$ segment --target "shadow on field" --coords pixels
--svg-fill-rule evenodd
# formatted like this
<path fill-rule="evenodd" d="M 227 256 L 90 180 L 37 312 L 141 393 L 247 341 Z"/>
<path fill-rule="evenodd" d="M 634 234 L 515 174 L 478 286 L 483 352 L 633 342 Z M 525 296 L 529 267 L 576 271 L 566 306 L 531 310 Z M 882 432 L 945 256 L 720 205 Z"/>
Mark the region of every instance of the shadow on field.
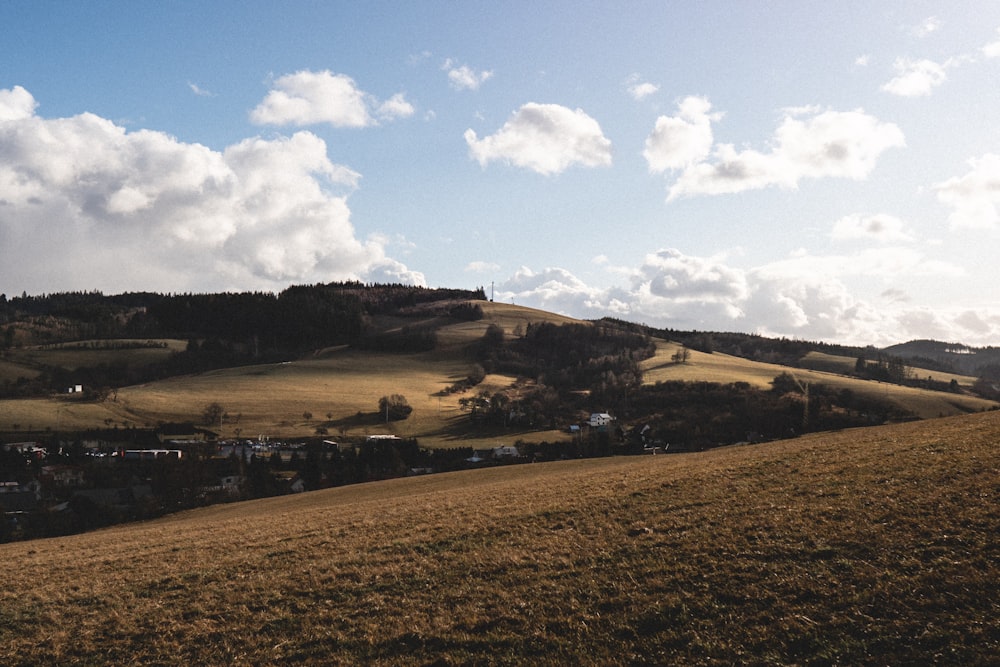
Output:
<path fill-rule="evenodd" d="M 461 442 L 468 440 L 480 440 L 496 438 L 509 440 L 535 433 L 540 429 L 533 427 L 514 427 L 478 426 L 471 423 L 468 415 L 463 414 L 448 418 L 440 428 L 426 431 L 422 435 L 426 437 L 437 438 L 443 441 Z"/>

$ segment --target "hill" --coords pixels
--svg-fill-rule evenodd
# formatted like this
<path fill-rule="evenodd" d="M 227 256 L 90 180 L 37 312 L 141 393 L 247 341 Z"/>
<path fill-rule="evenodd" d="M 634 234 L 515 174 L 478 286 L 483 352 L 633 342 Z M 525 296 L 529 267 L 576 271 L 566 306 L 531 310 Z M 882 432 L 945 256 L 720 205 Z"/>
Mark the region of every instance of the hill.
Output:
<path fill-rule="evenodd" d="M 9 564 L 0 596 L 0 662 L 10 665 L 61 664 L 614 664 L 988 665 L 1000 654 L 1000 516 L 996 509 L 1000 414 L 994 413 L 856 430 L 678 456 L 625 457 L 497 468 L 375 483 L 188 511 L 149 523 L 121 526 L 82 535 L 0 546 L 0 559 Z"/>
<path fill-rule="evenodd" d="M 160 423 L 200 421 L 205 405 L 218 401 L 227 413 L 221 424 L 209 425 L 225 437 L 244 436 L 303 437 L 318 431 L 355 436 L 384 432 L 419 438 L 422 446 L 494 446 L 498 439 L 536 441 L 566 437 L 546 424 L 489 430 L 473 429 L 460 401 L 484 391 L 520 394 L 518 374 L 502 370 L 485 375 L 481 384 L 458 392 L 450 389 L 473 373 L 477 360 L 474 348 L 491 326 L 499 327 L 509 339 L 515 339 L 531 326 L 542 324 L 583 324 L 578 320 L 525 307 L 485 301 L 475 302 L 482 313 L 478 320 L 450 317 L 451 302 L 426 301 L 368 316 L 366 329 L 388 339 L 408 331 L 431 331 L 437 340 L 432 349 L 402 353 L 344 344 L 320 348 L 285 360 L 232 366 L 120 386 L 111 399 L 102 401 L 76 395 L 4 401 L 0 431 L 67 430 L 106 427 L 154 427 Z M 924 371 L 945 381 L 956 380 L 960 393 L 933 391 L 850 377 L 832 371 L 849 372 L 853 359 L 814 351 L 799 360 L 800 369 L 718 353 L 708 354 L 691 349 L 685 364 L 673 361 L 678 344 L 657 338 L 655 354 L 641 363 L 645 386 L 667 381 L 731 383 L 740 381 L 765 390 L 781 372 L 791 371 L 801 382 L 849 391 L 864 400 L 886 402 L 901 412 L 927 418 L 993 409 L 997 403 L 968 394 L 975 378 Z M 183 352 L 184 342 L 176 339 L 129 339 L 40 345 L 10 350 L 4 368 L 73 368 L 89 365 L 110 366 L 116 359 L 135 368 L 157 363 L 172 353 Z M 381 424 L 376 413 L 380 396 L 402 394 L 414 409 L 407 420 Z M 577 415 L 564 413 L 561 422 L 571 422 Z"/>
<path fill-rule="evenodd" d="M 984 367 L 1000 366 L 1000 350 L 994 347 L 976 348 L 957 343 L 949 343 L 931 340 L 916 340 L 887 347 L 884 352 L 910 360 L 916 360 L 917 362 L 938 364 L 942 368 L 970 375 L 979 375 Z"/>

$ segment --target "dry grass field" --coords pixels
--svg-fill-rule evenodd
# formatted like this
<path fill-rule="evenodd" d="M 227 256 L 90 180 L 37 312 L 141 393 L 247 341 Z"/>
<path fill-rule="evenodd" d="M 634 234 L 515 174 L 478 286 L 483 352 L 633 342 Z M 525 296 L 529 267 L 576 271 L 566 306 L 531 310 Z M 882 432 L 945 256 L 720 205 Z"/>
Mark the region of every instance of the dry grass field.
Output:
<path fill-rule="evenodd" d="M 450 323 L 438 329 L 438 348 L 431 352 L 404 355 L 331 348 L 289 363 L 238 367 L 119 389 L 116 401 L 85 405 L 75 397 L 0 401 L 0 430 L 24 429 L 78 429 L 112 424 L 144 427 L 166 422 L 199 422 L 206 404 L 218 401 L 230 416 L 214 429 L 224 437 L 243 436 L 301 437 L 315 434 L 317 428 L 326 428 L 331 437 L 343 433 L 354 436 L 385 433 L 418 438 L 424 447 L 493 446 L 499 443 L 496 437 L 469 438 L 458 402 L 462 395 L 442 391 L 468 375 L 474 363 L 467 345 L 481 338 L 490 324 L 499 324 L 510 336 L 534 322 L 576 322 L 569 317 L 509 304 L 483 302 L 484 318 L 478 321 Z M 657 355 L 644 363 L 645 381 L 678 380 L 721 382 L 745 381 L 762 388 L 787 367 L 756 362 L 718 353 L 710 355 L 692 351 L 689 362 L 675 365 L 670 358 L 678 346 L 660 341 Z M 794 370 L 803 382 L 822 383 L 893 401 L 923 417 L 947 416 L 990 409 L 997 404 L 970 396 L 922 390 L 856 379 L 817 370 Z M 111 350 L 34 349 L 17 353 L 52 356 L 49 361 L 75 365 L 108 360 Z M 375 414 L 380 396 L 402 394 L 414 409 L 409 419 L 380 425 Z M 133 363 L 153 359 L 183 345 L 183 341 L 168 341 L 169 348 L 123 350 Z M 556 431 L 505 433 L 506 440 L 536 441 L 561 437 Z M 473 391 L 502 389 L 513 384 L 517 378 L 493 375 Z M 414 320 L 385 319 L 377 324 L 391 328 Z M 964 378 L 959 384 L 970 384 L 972 379 Z M 5 368 L 0 364 L 0 381 Z"/>
<path fill-rule="evenodd" d="M 601 459 L 508 467 L 397 480 L 215 507 L 77 536 L 0 545 L 5 574 L 0 596 L 0 663 L 8 665 L 522 664 L 847 665 L 996 665 L 1000 644 L 1000 413 L 864 429 L 685 455 Z"/>
<path fill-rule="evenodd" d="M 814 351 L 808 353 L 800 362 L 803 367 L 835 373 L 848 374 L 855 370 L 856 358 L 834 355 Z M 971 376 L 924 369 L 911 369 L 913 376 L 921 379 L 930 378 L 938 382 L 950 383 L 954 379 L 962 388 L 970 388 L 977 378 Z"/>
<path fill-rule="evenodd" d="M 0 359 L 0 382 L 8 381 L 15 382 L 19 377 L 34 378 L 38 376 L 38 371 L 34 369 L 6 359 Z"/>
<path fill-rule="evenodd" d="M 795 369 L 775 364 L 762 363 L 719 353 L 707 354 L 691 350 L 689 362 L 677 364 L 670 359 L 679 346 L 668 342 L 659 342 L 656 356 L 643 363 L 645 383 L 675 380 L 727 383 L 741 381 L 763 388 L 769 387 L 773 378 L 783 372 L 789 372 L 804 383 L 822 384 L 838 389 L 850 389 L 858 395 L 889 400 L 913 412 L 922 418 L 949 416 L 992 409 L 997 403 L 973 396 L 933 391 L 850 377 L 827 371 L 810 369 Z M 974 378 L 937 374 L 941 378 L 960 378 L 961 386 L 971 386 Z M 922 374 L 933 374 L 926 371 L 918 371 Z"/>
<path fill-rule="evenodd" d="M 188 342 L 174 339 L 136 340 L 123 339 L 112 342 L 123 347 L 114 350 L 108 341 L 79 341 L 74 343 L 33 346 L 13 349 L 7 353 L 11 361 L 29 366 L 36 363 L 60 367 L 72 370 L 81 367 L 124 362 L 132 366 L 143 366 L 165 360 L 172 353 L 184 350 Z M 147 347 L 148 342 L 153 344 Z"/>

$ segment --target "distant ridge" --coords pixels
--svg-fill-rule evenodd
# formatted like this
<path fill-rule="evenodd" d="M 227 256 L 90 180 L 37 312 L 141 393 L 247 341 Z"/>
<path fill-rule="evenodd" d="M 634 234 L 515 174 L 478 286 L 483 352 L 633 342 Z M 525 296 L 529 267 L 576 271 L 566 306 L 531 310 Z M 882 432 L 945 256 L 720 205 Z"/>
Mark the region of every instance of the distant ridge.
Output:
<path fill-rule="evenodd" d="M 1000 348 L 992 347 L 984 347 L 978 348 L 965 345 L 961 343 L 952 343 L 926 339 L 921 339 L 885 347 L 883 352 L 909 360 L 916 359 L 929 359 L 946 366 L 948 370 L 970 375 L 980 375 L 982 367 L 1000 364 Z"/>

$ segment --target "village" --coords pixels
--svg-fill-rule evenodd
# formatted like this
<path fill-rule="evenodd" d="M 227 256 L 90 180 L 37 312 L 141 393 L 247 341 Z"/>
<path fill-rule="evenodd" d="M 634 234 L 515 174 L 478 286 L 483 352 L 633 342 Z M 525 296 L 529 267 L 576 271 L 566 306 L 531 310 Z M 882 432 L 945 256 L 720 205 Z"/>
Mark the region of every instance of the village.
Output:
<path fill-rule="evenodd" d="M 0 444 L 0 542 L 66 534 L 126 521 L 141 520 L 188 508 L 224 502 L 296 493 L 376 480 L 490 466 L 608 455 L 623 452 L 614 446 L 622 436 L 613 432 L 614 418 L 608 413 L 593 413 L 588 421 L 567 427 L 565 442 L 502 444 L 484 448 L 459 447 L 431 450 L 421 448 L 417 441 L 392 434 L 372 434 L 337 441 L 322 437 L 288 440 L 261 435 L 254 439 L 219 439 L 215 432 L 189 424 L 165 424 L 156 429 L 113 429 L 85 434 L 75 438 L 51 437 Z"/>

